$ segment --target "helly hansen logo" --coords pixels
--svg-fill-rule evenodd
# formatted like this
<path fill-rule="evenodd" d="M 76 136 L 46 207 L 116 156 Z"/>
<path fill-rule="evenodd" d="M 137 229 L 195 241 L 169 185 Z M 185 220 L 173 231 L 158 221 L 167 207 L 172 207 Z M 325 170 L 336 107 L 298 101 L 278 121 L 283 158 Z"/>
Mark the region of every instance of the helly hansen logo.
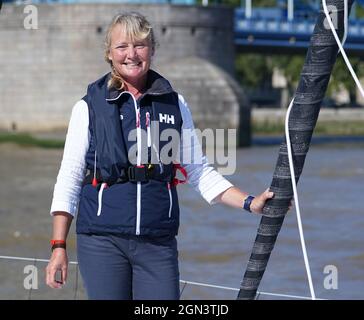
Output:
<path fill-rule="evenodd" d="M 165 114 L 159 113 L 159 122 L 164 123 L 162 122 L 169 124 L 173 124 L 173 126 L 175 122 L 174 121 L 174 115 Z"/>

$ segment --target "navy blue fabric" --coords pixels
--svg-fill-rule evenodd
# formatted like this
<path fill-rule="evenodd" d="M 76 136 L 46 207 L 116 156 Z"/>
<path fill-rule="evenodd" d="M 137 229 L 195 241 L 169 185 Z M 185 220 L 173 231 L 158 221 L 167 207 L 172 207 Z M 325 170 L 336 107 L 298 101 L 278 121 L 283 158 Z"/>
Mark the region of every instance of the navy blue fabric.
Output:
<path fill-rule="evenodd" d="M 97 168 L 101 170 L 104 179 L 105 173 L 107 178 L 114 179 L 119 173 L 121 168 L 126 167 L 131 164 L 127 159 L 130 150 L 136 142 L 127 140 L 130 131 L 135 129 L 136 118 L 133 98 L 128 94 L 124 94 L 111 103 L 105 99 L 117 98 L 121 93 L 107 88 L 108 74 L 89 86 L 88 93 L 84 100 L 88 103 L 90 120 L 89 124 L 90 136 L 90 145 L 86 157 L 87 168 L 92 171 L 94 167 L 95 150 L 97 150 Z M 101 215 L 97 216 L 98 206 L 98 189 L 89 184 L 82 187 L 76 229 L 77 233 L 101 234 L 101 233 L 134 235 L 136 231 L 137 199 L 137 183 L 128 181 L 123 183 L 113 184 L 103 191 Z M 167 235 L 177 235 L 179 226 L 179 208 L 177 191 L 175 187 L 171 188 L 172 206 L 171 214 L 169 216 L 170 200 L 167 181 L 150 180 L 141 184 L 141 212 L 140 235 L 147 235 L 157 237 Z M 182 118 L 179 108 L 177 93 L 173 91 L 168 81 L 150 69 L 148 74 L 147 91 L 138 99 L 137 103 L 140 110 L 140 127 L 146 131 L 146 113 L 149 112 L 152 121 L 158 121 L 160 130 L 152 135 L 152 140 L 159 139 L 161 131 L 165 129 L 174 129 L 181 133 L 182 123 Z M 159 122 L 159 114 L 174 115 L 174 123 Z M 172 138 L 167 141 L 159 141 L 159 153 Z M 174 164 L 163 165 L 165 172 L 171 172 Z M 152 148 L 148 148 L 148 159 L 144 159 L 143 163 L 148 163 L 151 159 Z M 142 139 L 142 147 L 147 148 L 147 142 Z"/>
<path fill-rule="evenodd" d="M 107 82 L 109 78 L 108 74 L 89 86 L 88 87 L 86 99 L 89 109 L 90 120 L 93 130 L 93 137 L 95 141 L 98 159 L 99 163 L 98 168 L 101 172 L 104 181 L 111 181 L 116 180 L 121 173 L 121 169 L 128 164 L 126 149 L 122 136 L 119 117 L 119 111 L 117 103 L 109 102 L 106 101 L 107 96 Z"/>
<path fill-rule="evenodd" d="M 175 300 L 179 299 L 179 275 L 177 242 L 175 237 L 153 238 L 133 236 L 93 235 L 78 234 L 77 239 L 78 259 L 80 271 L 89 299 L 98 300 Z"/>

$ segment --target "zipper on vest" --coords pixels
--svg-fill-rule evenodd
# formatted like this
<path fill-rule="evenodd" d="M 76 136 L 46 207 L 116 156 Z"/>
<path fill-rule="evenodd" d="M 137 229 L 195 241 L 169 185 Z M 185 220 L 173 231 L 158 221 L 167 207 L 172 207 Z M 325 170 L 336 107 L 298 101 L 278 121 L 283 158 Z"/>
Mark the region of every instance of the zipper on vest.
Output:
<path fill-rule="evenodd" d="M 169 196 L 169 200 L 170 204 L 169 209 L 169 213 L 168 215 L 170 219 L 171 217 L 171 215 L 173 203 L 171 188 L 171 184 L 168 182 L 167 181 L 167 185 Z"/>
<path fill-rule="evenodd" d="M 141 133 L 140 112 L 140 108 L 139 108 L 136 100 L 133 94 L 128 91 L 125 91 L 121 94 L 129 93 L 133 100 L 136 119 L 137 139 L 137 165 L 141 167 Z M 137 183 L 137 189 L 136 218 L 136 228 L 135 233 L 136 235 L 140 235 L 140 231 L 141 211 L 141 183 L 139 180 Z"/>
<path fill-rule="evenodd" d="M 140 114 L 140 108 L 138 108 L 137 103 L 133 95 L 131 94 L 133 98 L 135 106 L 136 115 L 137 121 L 136 119 L 137 135 L 137 165 L 141 167 L 141 135 Z M 137 183 L 137 204 L 136 229 L 136 235 L 140 235 L 140 231 L 141 211 L 141 183 L 139 180 Z"/>

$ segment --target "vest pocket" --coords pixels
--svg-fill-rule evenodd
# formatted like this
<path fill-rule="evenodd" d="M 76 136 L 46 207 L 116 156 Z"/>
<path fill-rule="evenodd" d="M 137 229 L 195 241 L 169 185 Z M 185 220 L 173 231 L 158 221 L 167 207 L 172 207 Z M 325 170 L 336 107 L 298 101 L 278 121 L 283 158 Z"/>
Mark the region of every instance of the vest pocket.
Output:
<path fill-rule="evenodd" d="M 136 188 L 135 184 L 128 182 L 121 184 L 115 184 L 102 190 L 102 195 L 100 191 L 91 185 L 87 185 L 83 187 L 80 210 L 84 224 L 86 221 L 91 231 L 98 232 L 126 232 L 135 233 L 136 213 Z"/>
<path fill-rule="evenodd" d="M 174 228 L 176 224 L 175 208 L 173 190 L 168 188 L 168 185 L 166 181 L 160 181 L 152 179 L 147 182 L 142 184 L 142 195 L 141 199 L 142 203 L 141 208 L 141 229 L 146 228 L 150 229 L 168 230 Z"/>

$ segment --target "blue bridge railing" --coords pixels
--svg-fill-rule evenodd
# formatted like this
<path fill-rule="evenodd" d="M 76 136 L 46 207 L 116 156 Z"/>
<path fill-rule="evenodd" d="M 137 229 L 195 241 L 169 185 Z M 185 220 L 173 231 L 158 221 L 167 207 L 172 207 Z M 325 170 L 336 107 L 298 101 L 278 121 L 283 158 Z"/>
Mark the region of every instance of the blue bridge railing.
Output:
<path fill-rule="evenodd" d="M 255 48 L 261 47 L 264 48 L 307 48 L 315 25 L 315 19 L 318 13 L 310 13 L 308 18 L 301 17 L 288 21 L 283 12 L 277 8 L 261 9 L 250 18 L 246 18 L 244 9 L 235 9 L 235 23 L 234 27 L 235 41 L 236 46 Z M 351 19 L 349 21 L 348 36 L 345 45 L 346 49 L 364 54 L 364 19 Z"/>

